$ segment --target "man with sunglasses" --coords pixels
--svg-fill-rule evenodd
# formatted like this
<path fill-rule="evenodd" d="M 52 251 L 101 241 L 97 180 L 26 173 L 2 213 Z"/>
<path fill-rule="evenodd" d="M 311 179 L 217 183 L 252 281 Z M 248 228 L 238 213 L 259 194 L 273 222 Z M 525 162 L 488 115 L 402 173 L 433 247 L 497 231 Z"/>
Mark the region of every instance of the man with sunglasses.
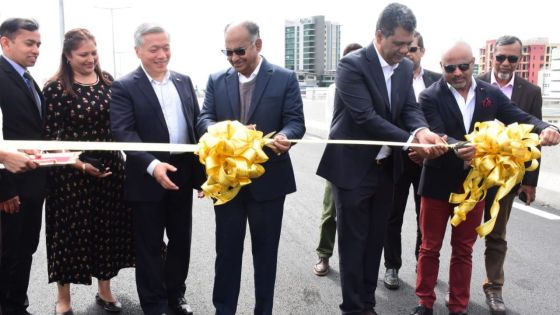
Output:
<path fill-rule="evenodd" d="M 254 314 L 265 315 L 272 314 L 278 250 L 282 222 L 284 202 L 286 195 L 296 191 L 295 179 L 289 153 L 291 144 L 287 139 L 301 139 L 305 132 L 303 105 L 297 79 L 295 73 L 270 63 L 260 55 L 262 44 L 258 25 L 250 20 L 227 25 L 224 32 L 225 47 L 223 51 L 232 67 L 228 69 L 211 75 L 208 81 L 204 103 L 197 125 L 200 134 L 205 133 L 210 125 L 223 120 L 237 120 L 266 134 L 275 132 L 271 146 L 263 148 L 270 160 L 263 164 L 266 172 L 247 186 L 243 187 L 237 196 L 226 204 L 215 206 L 216 236 L 216 248 L 215 277 L 213 293 L 213 303 L 216 309 L 216 314 L 236 314 L 241 278 L 243 248 L 247 223 L 249 224 L 254 267 L 255 299 Z"/>
<path fill-rule="evenodd" d="M 395 290 L 400 287 L 400 281 L 398 275 L 399 270 L 402 266 L 401 251 L 401 230 L 409 192 L 411 183 L 413 186 L 416 215 L 418 224 L 418 218 L 420 206 L 420 196 L 417 194 L 423 159 L 419 158 L 418 154 L 412 150 L 401 152 L 403 156 L 403 172 L 396 182 L 393 200 L 393 207 L 390 214 L 384 246 L 384 262 L 386 269 L 384 280 L 384 284 L 388 289 Z M 426 88 L 441 78 L 441 74 L 424 69 L 421 65 L 421 61 L 425 51 L 423 37 L 419 32 L 415 31 L 413 41 L 406 56 L 413 62 L 413 89 L 417 100 L 420 93 Z M 417 223 L 417 234 L 415 252 L 416 260 L 418 257 L 418 253 L 421 241 L 421 235 L 419 227 Z"/>
<path fill-rule="evenodd" d="M 413 33 L 416 27 L 416 18 L 409 8 L 401 4 L 394 3 L 387 6 L 379 16 L 373 41 L 364 48 L 341 59 L 337 69 L 335 103 L 329 139 L 382 140 L 404 142 L 413 141 L 432 144 L 444 144 L 444 139 L 429 130 L 428 125 L 416 101 L 412 86 L 413 70 L 412 62 L 405 57 L 413 41 Z M 375 294 L 381 257 L 388 219 L 392 207 L 394 182 L 402 172 L 402 147 L 328 144 L 324 152 L 316 174 L 331 182 L 336 209 L 342 297 L 340 308 L 343 314 L 377 314 L 375 310 L 376 303 Z M 446 147 L 436 146 L 424 149 L 415 148 L 422 156 L 431 157 L 439 156 L 446 151 Z"/>
<path fill-rule="evenodd" d="M 498 119 L 506 124 L 517 122 L 533 124 L 535 132 L 540 133 L 541 145 L 557 145 L 560 141 L 560 134 L 557 129 L 518 108 L 495 86 L 474 78 L 472 67 L 475 60 L 470 46 L 464 42 L 459 42 L 452 45 L 442 56 L 441 63 L 444 77 L 420 94 L 420 104 L 432 130 L 439 134 L 447 134 L 449 144 L 465 140 L 465 135 L 472 132 L 476 122 Z M 434 290 L 437 282 L 439 263 L 439 255 L 448 221 L 453 212 L 454 204 L 449 203 L 449 197 L 452 192 L 459 193 L 468 172 L 470 163 L 476 152 L 475 146 L 467 146 L 449 152 L 436 159 L 425 161 L 420 182 L 421 205 L 420 214 L 420 222 L 422 237 L 417 270 L 416 293 L 420 300 L 418 305 L 411 314 L 433 314 L 433 306 L 436 298 Z M 480 201 L 460 225 L 451 228 L 451 242 L 452 250 L 449 277 L 449 302 L 448 306 L 450 314 L 466 314 L 469 302 L 472 267 L 472 248 L 477 237 L 475 229 L 481 222 L 485 201 Z"/>
<path fill-rule="evenodd" d="M 502 295 L 502 287 L 504 283 L 504 272 L 503 267 L 507 250 L 506 229 L 515 196 L 519 194 L 520 198 L 528 205 L 535 200 L 537 181 L 538 183 L 539 167 L 534 171 L 526 173 L 520 185 L 512 189 L 510 193 L 500 200 L 500 209 L 493 231 L 485 237 L 485 257 L 486 277 L 483 287 L 486 297 L 486 301 L 492 314 L 505 314 L 506 310 Z M 540 88 L 524 79 L 515 73 L 522 56 L 522 43 L 516 36 L 502 36 L 496 40 L 493 53 L 492 70 L 480 76 L 479 79 L 497 86 L 513 103 L 526 112 L 540 119 L 542 115 L 542 97 Z M 491 202 L 487 202 L 484 215 L 487 221 L 490 217 L 490 210 Z M 486 196 L 486 200 L 494 200 L 495 190 Z"/>

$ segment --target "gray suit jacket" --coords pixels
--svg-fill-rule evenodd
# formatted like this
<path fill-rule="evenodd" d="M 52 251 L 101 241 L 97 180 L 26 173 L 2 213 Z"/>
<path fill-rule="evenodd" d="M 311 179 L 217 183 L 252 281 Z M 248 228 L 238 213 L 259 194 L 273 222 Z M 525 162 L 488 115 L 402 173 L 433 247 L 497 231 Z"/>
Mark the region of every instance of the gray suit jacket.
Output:
<path fill-rule="evenodd" d="M 542 120 L 542 97 L 540 87 L 535 85 L 515 74 L 514 85 L 511 98 L 511 101 L 520 108 L 526 112 Z M 540 167 L 534 171 L 526 173 L 522 181 L 522 185 L 537 186 Z M 487 72 L 478 77 L 485 82 L 491 82 L 491 73 Z"/>

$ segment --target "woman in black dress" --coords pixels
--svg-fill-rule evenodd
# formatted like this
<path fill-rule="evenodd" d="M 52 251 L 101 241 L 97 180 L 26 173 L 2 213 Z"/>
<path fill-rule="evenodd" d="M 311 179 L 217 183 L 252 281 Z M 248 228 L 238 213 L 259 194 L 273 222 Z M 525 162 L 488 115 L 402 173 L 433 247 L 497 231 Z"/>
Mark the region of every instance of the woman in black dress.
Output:
<path fill-rule="evenodd" d="M 57 282 L 58 293 L 55 314 L 71 315 L 70 284 L 91 284 L 91 276 L 98 279 L 97 303 L 109 311 L 117 312 L 121 310 L 121 305 L 112 294 L 109 280 L 118 274 L 119 269 L 134 266 L 132 223 L 132 212 L 122 201 L 122 188 L 124 173 L 123 160 L 120 152 L 86 151 L 74 165 L 54 167 L 49 170 L 49 186 L 46 201 L 46 234 L 49 282 Z M 46 85 L 43 92 L 47 103 L 46 126 L 46 138 L 51 140 L 112 142 L 109 114 L 111 76 L 100 70 L 95 39 L 86 29 L 72 29 L 65 34 L 61 62 L 58 72 Z"/>

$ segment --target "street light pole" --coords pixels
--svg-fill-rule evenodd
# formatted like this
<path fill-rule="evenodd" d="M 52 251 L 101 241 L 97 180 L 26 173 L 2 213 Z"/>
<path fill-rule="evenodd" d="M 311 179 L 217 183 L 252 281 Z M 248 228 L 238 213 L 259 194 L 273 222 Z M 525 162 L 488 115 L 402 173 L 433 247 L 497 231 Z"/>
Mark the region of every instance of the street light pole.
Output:
<path fill-rule="evenodd" d="M 113 65 L 113 75 L 116 79 L 117 76 L 116 59 L 116 57 L 115 38 L 114 23 L 114 11 L 117 10 L 126 9 L 131 7 L 102 7 L 96 6 L 96 8 L 110 11 L 111 21 L 111 25 L 112 45 Z"/>

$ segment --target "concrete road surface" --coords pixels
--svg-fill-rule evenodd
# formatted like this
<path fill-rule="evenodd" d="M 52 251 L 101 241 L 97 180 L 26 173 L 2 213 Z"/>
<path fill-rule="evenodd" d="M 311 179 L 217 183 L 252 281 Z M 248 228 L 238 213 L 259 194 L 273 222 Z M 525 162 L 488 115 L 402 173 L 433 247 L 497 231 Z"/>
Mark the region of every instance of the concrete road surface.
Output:
<path fill-rule="evenodd" d="M 331 260 L 332 271 L 327 277 L 316 277 L 311 270 L 316 258 L 315 250 L 318 238 L 318 227 L 323 196 L 324 180 L 314 174 L 324 147 L 320 145 L 300 145 L 294 146 L 291 152 L 297 179 L 298 191 L 287 198 L 280 246 L 274 314 L 340 314 L 338 307 L 341 300 L 337 251 Z M 560 312 L 560 305 L 558 289 L 560 281 L 560 252 L 558 242 L 560 238 L 560 217 L 549 219 L 515 208 L 509 226 L 509 251 L 506 263 L 506 284 L 504 290 L 504 298 L 510 314 L 550 314 Z M 186 295 L 196 314 L 213 314 L 212 297 L 214 252 L 214 214 L 210 200 L 196 200 L 194 204 L 192 256 Z M 402 286 L 400 290 L 390 291 L 384 287 L 382 281 L 378 281 L 377 298 L 378 304 L 376 308 L 379 314 L 406 314 L 418 303 L 414 293 L 415 277 L 415 262 L 413 250 L 416 226 L 410 198 L 403 228 L 403 266 L 401 270 Z M 31 305 L 29 309 L 33 314 L 53 314 L 56 295 L 55 284 L 47 284 L 45 243 L 43 235 L 33 263 L 32 278 L 29 293 Z M 483 240 L 479 239 L 475 246 L 469 314 L 488 314 L 481 286 L 484 277 L 483 258 Z M 135 285 L 133 268 L 122 271 L 113 281 L 113 291 L 124 306 L 123 314 L 141 314 Z M 254 301 L 250 237 L 246 241 L 241 289 L 239 300 L 238 314 L 251 314 Z M 76 314 L 105 314 L 94 302 L 96 284 L 89 286 L 78 285 L 72 287 L 73 308 Z M 436 314 L 447 314 L 442 299 L 447 290 L 450 251 L 449 238 L 446 239 L 441 257 L 440 274 L 437 289 Z M 539 198 L 540 203 L 546 206 L 536 206 L 550 215 L 560 216 L 560 211 Z M 560 170 L 555 161 L 545 158 L 546 173 L 555 174 Z M 558 149 L 546 151 L 553 156 L 560 156 Z M 385 273 L 382 266 L 380 277 Z M 557 180 L 549 180 L 556 184 Z M 314 136 L 311 132 L 308 137 Z"/>

